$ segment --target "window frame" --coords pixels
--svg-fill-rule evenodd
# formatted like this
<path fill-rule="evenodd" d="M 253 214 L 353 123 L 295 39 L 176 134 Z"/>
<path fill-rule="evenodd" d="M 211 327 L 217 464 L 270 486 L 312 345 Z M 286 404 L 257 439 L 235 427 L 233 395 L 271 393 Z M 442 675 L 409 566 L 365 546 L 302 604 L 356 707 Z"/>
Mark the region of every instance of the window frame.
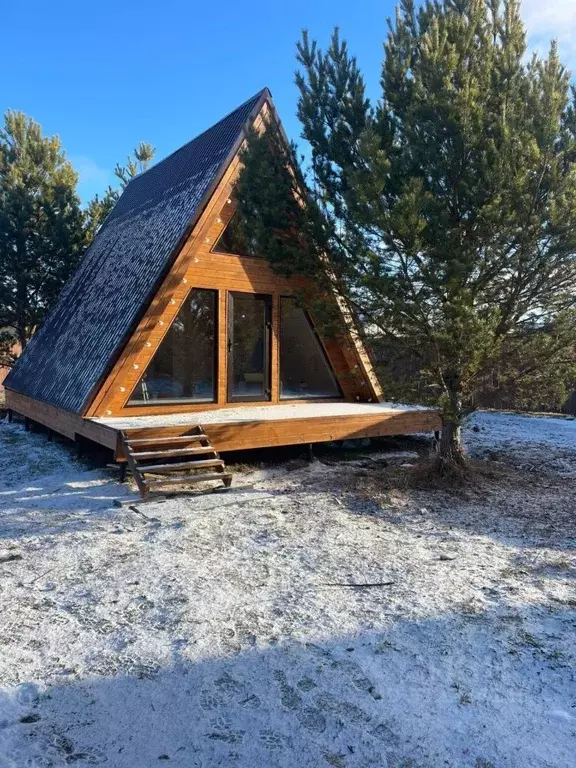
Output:
<path fill-rule="evenodd" d="M 232 247 L 230 249 L 220 246 L 220 244 L 225 237 L 234 219 L 237 215 L 237 211 L 235 209 L 226 222 L 222 230 L 211 247 L 210 252 L 219 255 L 223 255 L 234 256 L 242 258 L 249 258 L 262 259 L 262 256 L 253 252 L 249 252 L 249 248 L 246 249 L 242 248 L 236 249 Z"/>
<path fill-rule="evenodd" d="M 229 291 L 227 297 L 226 360 L 227 364 L 226 379 L 226 403 L 255 402 L 267 403 L 272 401 L 272 344 L 273 322 L 273 294 L 261 293 L 253 293 L 245 291 Z M 257 300 L 265 300 L 264 353 L 263 363 L 264 373 L 264 395 L 233 395 L 234 356 L 233 352 L 234 342 L 234 297 L 248 297 Z"/>
<path fill-rule="evenodd" d="M 340 383 L 328 356 L 323 342 L 317 331 L 309 311 L 306 307 L 299 306 L 295 300 L 294 296 L 281 294 L 279 297 L 278 314 L 278 402 L 296 402 L 308 401 L 315 402 L 344 400 L 344 395 Z M 282 396 L 282 371 L 281 367 L 282 355 L 282 300 L 288 300 L 294 302 L 297 308 L 302 310 L 312 332 L 318 343 L 319 347 L 329 371 L 334 381 L 338 394 L 331 396 L 311 396 L 299 398 Z"/>
<path fill-rule="evenodd" d="M 163 408 L 186 405 L 197 406 L 218 404 L 219 392 L 219 364 L 220 352 L 219 345 L 220 315 L 220 289 L 193 286 L 188 292 L 178 311 L 164 334 L 147 364 L 142 374 L 131 391 L 124 407 L 128 408 L 145 407 L 143 408 L 159 407 Z M 168 399 L 157 399 L 153 401 L 133 400 L 134 393 L 142 381 L 160 348 L 185 305 L 190 299 L 194 291 L 211 292 L 214 296 L 214 336 L 212 341 L 213 359 L 213 390 L 211 399 L 172 398 Z"/>

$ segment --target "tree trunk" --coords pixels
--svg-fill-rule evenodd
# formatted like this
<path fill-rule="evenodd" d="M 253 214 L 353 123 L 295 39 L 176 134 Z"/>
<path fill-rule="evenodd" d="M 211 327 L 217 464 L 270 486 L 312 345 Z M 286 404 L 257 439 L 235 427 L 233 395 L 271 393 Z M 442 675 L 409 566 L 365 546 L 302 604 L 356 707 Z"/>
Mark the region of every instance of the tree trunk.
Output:
<path fill-rule="evenodd" d="M 21 351 L 25 349 L 28 338 L 27 335 L 26 313 L 27 305 L 27 293 L 26 282 L 19 278 L 16 283 L 16 304 L 15 308 L 16 322 L 16 332 Z"/>
<path fill-rule="evenodd" d="M 465 465 L 465 456 L 461 438 L 461 426 L 460 421 L 456 422 L 453 418 L 447 421 L 444 417 L 443 421 L 438 456 L 439 463 L 447 467 L 461 467 Z"/>
<path fill-rule="evenodd" d="M 461 437 L 461 428 L 463 416 L 462 407 L 462 393 L 460 377 L 456 372 L 448 372 L 443 376 L 447 392 L 447 397 L 442 412 L 442 430 L 436 464 L 436 468 L 440 474 L 448 474 L 462 471 L 466 465 L 466 460 Z"/>

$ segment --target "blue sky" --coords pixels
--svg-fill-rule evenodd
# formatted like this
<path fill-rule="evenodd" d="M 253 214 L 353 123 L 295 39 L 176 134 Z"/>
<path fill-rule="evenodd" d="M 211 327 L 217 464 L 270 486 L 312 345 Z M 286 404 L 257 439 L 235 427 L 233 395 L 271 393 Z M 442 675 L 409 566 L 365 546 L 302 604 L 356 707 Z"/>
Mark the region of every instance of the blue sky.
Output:
<path fill-rule="evenodd" d="M 153 3 L 148 0 L 101 0 L 97 3 L 65 0 L 28 0 L 24 3 L 6 3 L 3 9 L 3 39 L 0 51 L 0 110 L 19 109 L 38 120 L 47 134 L 59 134 L 70 159 L 80 173 L 80 193 L 85 200 L 113 181 L 112 169 L 141 140 L 150 141 L 157 149 L 157 160 L 174 150 L 267 84 L 289 136 L 298 139 L 299 129 L 295 114 L 297 94 L 293 81 L 295 44 L 303 27 L 325 44 L 334 25 L 339 25 L 363 69 L 371 94 L 377 96 L 383 38 L 386 34 L 386 17 L 394 13 L 393 0 L 293 0 L 286 2 L 259 0 L 243 3 L 221 0 L 217 3 L 171 0 Z M 576 2 L 572 0 L 524 0 L 524 13 L 533 47 L 545 46 L 552 36 L 559 36 L 564 59 L 576 66 Z"/>

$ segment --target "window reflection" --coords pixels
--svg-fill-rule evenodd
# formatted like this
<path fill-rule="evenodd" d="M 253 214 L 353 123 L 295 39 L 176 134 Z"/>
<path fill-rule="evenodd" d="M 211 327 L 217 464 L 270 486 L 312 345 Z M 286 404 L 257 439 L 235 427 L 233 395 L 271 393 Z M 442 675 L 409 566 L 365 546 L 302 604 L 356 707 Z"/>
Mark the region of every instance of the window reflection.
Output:
<path fill-rule="evenodd" d="M 280 350 L 280 399 L 334 398 L 342 395 L 322 347 L 305 310 L 297 306 L 294 300 L 287 298 L 281 298 Z"/>
<path fill-rule="evenodd" d="M 183 308 L 174 321 L 133 393 L 129 404 L 135 404 L 193 402 L 213 402 L 215 397 L 216 325 L 217 291 L 193 288 Z"/>

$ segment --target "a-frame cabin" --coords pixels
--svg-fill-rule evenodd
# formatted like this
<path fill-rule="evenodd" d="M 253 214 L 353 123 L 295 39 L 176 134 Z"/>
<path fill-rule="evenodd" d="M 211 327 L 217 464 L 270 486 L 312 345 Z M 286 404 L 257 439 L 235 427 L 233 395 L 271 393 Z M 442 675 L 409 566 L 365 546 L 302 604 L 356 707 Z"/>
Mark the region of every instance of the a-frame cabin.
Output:
<path fill-rule="evenodd" d="M 395 407 L 385 402 L 368 356 L 350 321 L 348 332 L 336 338 L 321 338 L 310 315 L 290 298 L 305 285 L 303 279 L 284 277 L 273 271 L 265 258 L 245 255 L 234 230 L 233 188 L 239 172 L 239 152 L 248 126 L 258 125 L 275 109 L 266 88 L 203 133 L 129 183 L 50 315 L 5 380 L 7 408 L 72 439 L 86 438 L 112 448 L 118 461 L 125 461 L 138 439 L 154 461 L 166 444 L 178 455 L 195 451 L 185 443 L 195 435 L 197 452 L 210 456 L 201 465 L 223 471 L 216 451 L 319 442 L 347 438 L 434 431 L 440 427 L 435 411 Z"/>

